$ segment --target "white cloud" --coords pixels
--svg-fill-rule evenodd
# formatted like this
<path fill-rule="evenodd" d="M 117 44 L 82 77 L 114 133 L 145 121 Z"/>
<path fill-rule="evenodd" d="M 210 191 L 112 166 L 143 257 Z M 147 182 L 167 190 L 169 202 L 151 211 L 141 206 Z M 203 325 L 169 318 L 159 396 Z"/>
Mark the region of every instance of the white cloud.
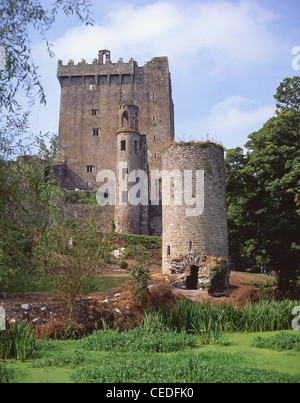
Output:
<path fill-rule="evenodd" d="M 201 119 L 196 120 L 189 125 L 190 131 L 187 135 L 194 139 L 202 139 L 207 134 L 217 142 L 221 141 L 226 148 L 236 147 L 237 145 L 242 146 L 246 143 L 247 137 L 251 132 L 259 130 L 267 120 L 273 116 L 275 111 L 275 105 L 260 105 L 260 100 L 251 99 L 238 95 L 236 96 L 231 96 L 213 106 L 209 115 Z"/>
<path fill-rule="evenodd" d="M 176 132 L 179 136 L 184 132 L 188 132 L 193 138 L 202 137 L 208 132 L 218 141 L 222 141 L 227 148 L 245 144 L 249 133 L 260 128 L 263 124 L 274 112 L 274 105 L 269 105 L 271 93 L 266 95 L 267 101 L 263 101 L 264 95 L 258 84 L 260 75 L 273 70 L 280 58 L 283 42 L 272 29 L 279 17 L 272 12 L 253 2 L 225 0 L 215 1 L 195 1 L 187 0 L 167 1 L 159 0 L 148 4 L 142 3 L 135 5 L 120 1 L 117 6 L 113 4 L 109 13 L 101 16 L 101 24 L 96 21 L 94 26 L 78 26 L 69 30 L 60 38 L 54 42 L 54 51 L 57 57 L 66 63 L 70 58 L 77 62 L 84 58 L 90 64 L 100 49 L 109 49 L 112 53 L 112 61 L 116 62 L 120 56 L 126 61 L 132 57 L 141 65 L 155 56 L 169 56 L 175 107 L 175 118 Z M 48 78 L 45 86 L 48 94 L 48 104 L 58 115 L 59 87 L 56 77 L 56 63 L 49 63 L 49 58 L 45 55 L 44 46 L 35 46 L 35 54 L 41 69 L 42 76 Z M 258 89 L 260 99 L 252 100 L 253 94 L 247 95 L 253 81 Z M 244 96 L 227 96 L 233 93 L 243 93 Z M 58 124 L 51 119 L 52 126 L 58 128 Z M 45 120 L 46 111 L 40 118 Z M 225 99 L 216 104 L 216 99 Z M 219 88 L 219 82 L 226 83 Z"/>
<path fill-rule="evenodd" d="M 78 61 L 83 57 L 89 61 L 96 57 L 99 49 L 107 48 L 111 50 L 116 59 L 120 57 L 138 57 L 139 62 L 144 62 L 155 56 L 169 56 L 174 69 L 185 69 L 189 63 L 196 62 L 198 57 L 208 58 L 213 72 L 220 72 L 226 68 L 235 71 L 268 62 L 274 57 L 274 52 L 278 51 L 278 39 L 273 36 L 268 28 L 269 24 L 276 20 L 277 16 L 254 3 L 247 2 L 233 3 L 227 0 L 199 2 L 184 1 L 158 1 L 149 5 L 136 6 L 124 3 L 107 15 L 101 26 L 96 23 L 94 27 L 77 27 L 69 31 L 55 43 L 55 54 L 64 61 L 70 58 Z"/>

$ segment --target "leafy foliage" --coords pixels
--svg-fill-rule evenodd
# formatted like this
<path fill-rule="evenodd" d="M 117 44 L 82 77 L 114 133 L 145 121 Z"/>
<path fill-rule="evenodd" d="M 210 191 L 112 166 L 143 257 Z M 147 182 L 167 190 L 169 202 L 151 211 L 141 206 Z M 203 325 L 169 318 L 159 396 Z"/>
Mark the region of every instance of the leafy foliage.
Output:
<path fill-rule="evenodd" d="M 292 79 L 286 79 L 279 87 L 275 96 L 279 103 L 276 116 L 272 117 L 260 130 L 249 135 L 249 140 L 244 147 L 248 150 L 245 155 L 240 147 L 229 151 L 226 156 L 227 193 L 230 251 L 231 255 L 237 265 L 254 266 L 262 266 L 268 270 L 276 270 L 279 277 L 279 289 L 284 294 L 296 297 L 299 293 L 297 282 L 300 270 L 299 264 L 300 260 L 299 230 L 300 224 L 300 212 L 297 208 L 297 196 L 300 192 L 299 184 L 300 172 L 300 149 L 299 76 Z"/>
<path fill-rule="evenodd" d="M 8 358 L 15 358 L 24 361 L 31 357 L 36 348 L 36 335 L 30 324 L 23 322 L 18 322 L 15 324 L 11 324 L 7 322 L 6 330 L 0 332 L 0 358 L 5 360 Z"/>
<path fill-rule="evenodd" d="M 38 265 L 42 268 L 44 274 L 47 279 L 51 289 L 58 293 L 66 302 L 69 311 L 70 319 L 73 319 L 76 299 L 81 295 L 92 291 L 94 287 L 94 280 L 93 275 L 96 271 L 101 271 L 104 259 L 109 256 L 114 246 L 111 242 L 101 236 L 96 230 L 94 226 L 94 215 L 91 213 L 88 219 L 84 219 L 76 225 L 73 225 L 72 221 L 65 220 L 54 226 L 49 227 L 36 238 L 36 244 L 34 250 L 34 255 Z"/>
<path fill-rule="evenodd" d="M 300 334 L 296 333 L 293 334 L 280 333 L 270 337 L 262 337 L 258 336 L 253 339 L 251 345 L 255 347 L 264 348 L 270 349 L 278 351 L 291 350 L 300 351 Z"/>

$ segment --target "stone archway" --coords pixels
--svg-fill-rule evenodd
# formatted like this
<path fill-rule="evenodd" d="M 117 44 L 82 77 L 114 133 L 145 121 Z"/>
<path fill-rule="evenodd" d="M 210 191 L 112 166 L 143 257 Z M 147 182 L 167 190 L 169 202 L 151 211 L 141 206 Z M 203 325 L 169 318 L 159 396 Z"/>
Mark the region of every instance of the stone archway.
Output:
<path fill-rule="evenodd" d="M 211 292 L 214 287 L 213 280 L 216 276 L 211 273 L 215 273 L 216 269 L 222 272 L 222 281 L 218 283 L 217 288 L 220 289 L 229 289 L 229 283 L 230 271 L 228 259 L 222 257 L 218 258 L 213 256 L 206 256 L 200 253 L 192 252 L 179 258 L 172 259 L 170 272 L 172 277 L 171 284 L 177 288 L 193 290 L 193 289 L 204 288 Z M 187 275 L 187 271 L 189 271 L 190 275 Z"/>
<path fill-rule="evenodd" d="M 198 287 L 198 281 L 199 267 L 197 266 L 191 265 L 193 266 L 189 266 L 189 268 L 185 271 L 189 270 L 189 274 L 186 278 L 186 289 L 189 290 L 196 290 Z"/>

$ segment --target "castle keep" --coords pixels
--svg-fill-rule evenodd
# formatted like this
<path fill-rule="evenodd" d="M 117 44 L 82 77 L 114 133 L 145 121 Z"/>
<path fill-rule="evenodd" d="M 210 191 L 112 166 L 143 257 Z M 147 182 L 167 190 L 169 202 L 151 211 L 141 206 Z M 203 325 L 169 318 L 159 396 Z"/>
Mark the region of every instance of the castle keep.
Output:
<path fill-rule="evenodd" d="M 163 235 L 162 265 L 163 273 L 174 277 L 173 285 L 182 288 L 193 288 L 210 284 L 210 275 L 216 268 L 220 269 L 223 285 L 228 286 L 229 275 L 227 258 L 228 254 L 224 164 L 223 148 L 212 143 L 174 143 L 174 111 L 168 59 L 164 57 L 156 57 L 141 67 L 132 58 L 125 64 L 122 59 L 113 64 L 109 50 L 101 50 L 90 65 L 84 60 L 75 65 L 71 59 L 66 66 L 59 60 L 57 74 L 61 88 L 58 158 L 53 168 L 64 189 L 97 190 L 105 183 L 105 175 L 99 180 L 98 172 L 113 172 L 116 179 L 114 194 L 115 203 L 112 217 L 117 232 L 150 235 Z M 135 192 L 134 182 L 127 180 L 131 172 L 144 173 L 147 177 L 147 190 Z M 136 204 L 129 200 L 129 193 L 139 193 Z M 184 193 L 176 194 L 178 184 L 184 187 Z M 168 182 L 164 178 L 163 172 L 168 172 Z M 154 172 L 162 174 L 153 180 Z M 165 203 L 165 197 L 168 192 L 169 200 Z M 156 190 L 155 200 L 150 198 Z M 138 176 L 137 185 L 143 176 Z M 124 180 L 127 187 L 123 188 Z"/>
<path fill-rule="evenodd" d="M 116 63 L 112 63 L 109 50 L 99 51 L 98 57 L 90 65 L 84 60 L 77 64 L 70 60 L 67 65 L 63 65 L 62 61 L 58 61 L 57 75 L 61 86 L 59 131 L 59 156 L 78 177 L 65 183 L 65 187 L 81 188 L 83 187 L 96 188 L 96 178 L 97 172 L 103 169 L 115 170 L 116 162 L 116 134 L 118 127 L 117 111 L 120 104 L 133 104 L 139 106 L 139 132 L 147 136 L 147 147 L 148 161 L 150 169 L 161 169 L 161 159 L 162 147 L 174 137 L 174 115 L 168 59 L 164 57 L 155 58 L 141 67 L 131 58 L 127 64 L 121 59 Z"/>
<path fill-rule="evenodd" d="M 131 58 L 127 64 L 120 58 L 117 63 L 112 63 L 110 52 L 106 50 L 100 50 L 97 57 L 90 65 L 84 60 L 75 65 L 71 59 L 66 66 L 59 59 L 57 73 L 61 88 L 59 131 L 59 139 L 58 160 L 54 169 L 61 180 L 62 186 L 67 189 L 96 189 L 100 186 L 96 182 L 97 173 L 103 169 L 116 171 L 117 153 L 118 109 L 120 105 L 137 105 L 139 109 L 139 133 L 145 137 L 147 164 L 150 170 L 155 169 L 161 170 L 162 147 L 174 138 L 174 111 L 170 75 L 167 56 L 154 58 L 141 67 Z M 150 234 L 161 235 L 161 207 L 153 206 L 149 213 L 152 217 L 152 226 L 149 230 Z"/>

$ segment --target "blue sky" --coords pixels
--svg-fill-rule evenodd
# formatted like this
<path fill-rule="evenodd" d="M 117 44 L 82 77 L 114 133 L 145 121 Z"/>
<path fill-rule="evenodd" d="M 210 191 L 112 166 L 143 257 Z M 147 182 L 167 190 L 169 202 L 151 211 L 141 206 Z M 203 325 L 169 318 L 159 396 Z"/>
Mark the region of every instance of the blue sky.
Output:
<path fill-rule="evenodd" d="M 56 77 L 57 59 L 62 59 L 65 64 L 72 58 L 77 64 L 83 57 L 90 64 L 100 49 L 110 49 L 113 63 L 121 57 L 126 61 L 132 57 L 141 65 L 157 56 L 168 56 L 172 78 L 173 96 L 175 107 L 175 132 L 177 140 L 202 140 L 207 136 L 229 148 L 246 144 L 248 134 L 259 129 L 275 112 L 275 101 L 273 97 L 280 82 L 286 77 L 300 75 L 300 70 L 295 69 L 300 63 L 292 64 L 293 59 L 292 50 L 300 44 L 300 0 L 252 0 L 246 1 L 224 0 L 217 1 L 213 0 L 91 0 L 94 26 L 82 26 L 75 17 L 60 16 L 48 34 L 48 39 L 54 46 L 55 59 L 49 59 L 43 43 L 33 34 L 32 41 L 34 62 L 38 65 L 47 98 L 47 107 L 37 105 L 32 109 L 31 128 L 34 133 L 58 133 L 60 87 Z M 50 0 L 44 3 L 52 4 Z"/>

